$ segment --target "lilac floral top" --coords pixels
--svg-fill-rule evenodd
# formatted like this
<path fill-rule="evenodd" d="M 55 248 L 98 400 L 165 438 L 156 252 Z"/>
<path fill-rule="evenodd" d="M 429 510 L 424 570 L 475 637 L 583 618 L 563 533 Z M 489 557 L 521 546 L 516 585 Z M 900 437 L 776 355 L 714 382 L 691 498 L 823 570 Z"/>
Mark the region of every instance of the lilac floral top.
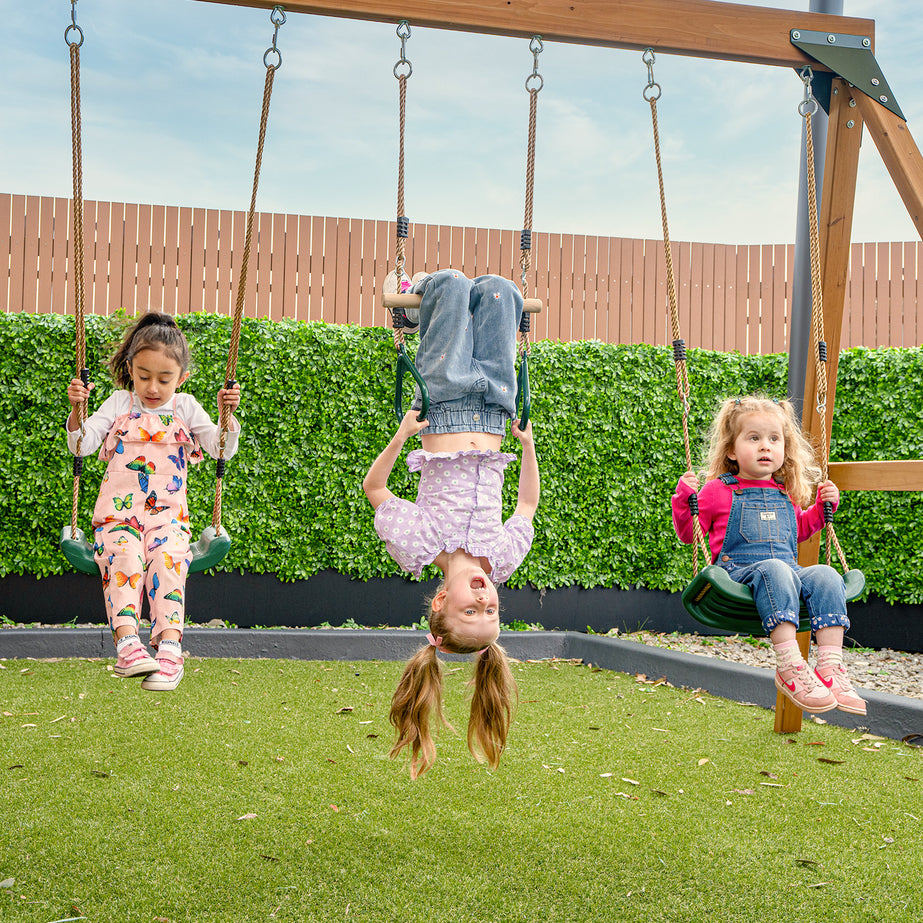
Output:
<path fill-rule="evenodd" d="M 505 467 L 517 456 L 490 450 L 467 450 L 450 453 L 432 453 L 416 449 L 406 457 L 409 470 L 422 472 L 416 503 L 395 497 L 389 498 L 375 510 L 375 528 L 390 554 L 402 569 L 420 578 L 423 567 L 433 562 L 440 552 L 461 549 L 475 556 L 486 558 L 492 567 L 489 577 L 501 584 L 515 571 L 530 549 L 534 532 L 532 521 L 521 515 L 515 515 L 502 523 L 501 496 Z"/>

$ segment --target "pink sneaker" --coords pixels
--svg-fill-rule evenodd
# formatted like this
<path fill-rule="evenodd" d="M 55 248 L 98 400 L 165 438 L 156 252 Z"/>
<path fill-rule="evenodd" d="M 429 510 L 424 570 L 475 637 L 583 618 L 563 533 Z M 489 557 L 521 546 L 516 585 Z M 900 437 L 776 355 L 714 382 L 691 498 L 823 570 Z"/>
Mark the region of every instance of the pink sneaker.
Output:
<path fill-rule="evenodd" d="M 159 668 L 157 661 L 151 657 L 144 645 L 140 641 L 135 644 L 127 646 L 118 654 L 114 674 L 120 677 L 129 677 L 156 672 Z"/>
<path fill-rule="evenodd" d="M 817 678 L 807 664 L 802 662 L 785 669 L 777 669 L 775 677 L 775 685 L 782 694 L 800 708 L 810 713 L 821 713 L 837 708 L 837 699 Z"/>
<path fill-rule="evenodd" d="M 838 664 L 815 668 L 814 672 L 817 678 L 823 685 L 835 698 L 837 708 L 848 713 L 858 715 L 867 715 L 866 703 L 854 690 L 849 679 L 845 665 L 839 662 Z"/>
<path fill-rule="evenodd" d="M 144 690 L 159 691 L 170 691 L 176 689 L 182 679 L 184 670 L 182 659 L 178 661 L 167 655 L 158 655 L 156 662 L 157 671 L 148 676 L 142 681 L 141 686 Z"/>

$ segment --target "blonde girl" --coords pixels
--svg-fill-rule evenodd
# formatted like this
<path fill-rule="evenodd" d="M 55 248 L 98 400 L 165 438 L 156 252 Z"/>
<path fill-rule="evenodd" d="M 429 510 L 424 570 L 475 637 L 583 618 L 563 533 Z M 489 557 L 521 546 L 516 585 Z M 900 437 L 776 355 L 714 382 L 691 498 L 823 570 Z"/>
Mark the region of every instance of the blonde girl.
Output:
<path fill-rule="evenodd" d="M 190 531 L 186 487 L 187 468 L 201 460 L 203 449 L 216 458 L 219 453 L 219 428 L 193 396 L 176 392 L 189 376 L 190 352 L 185 338 L 170 315 L 150 312 L 128 329 L 109 366 L 118 387 L 80 427 L 79 412 L 93 385 L 86 386 L 76 377 L 66 389 L 72 409 L 65 426 L 70 450 L 87 455 L 100 448 L 99 457 L 108 463 L 93 513 L 95 559 L 100 569 L 109 624 L 116 644 L 116 676 L 143 676 L 142 688 L 154 691 L 174 690 L 183 677 L 182 637 L 184 626 L 185 581 L 190 561 Z M 226 406 L 232 413 L 223 456 L 230 458 L 237 449 L 239 426 L 232 414 L 241 399 L 238 385 L 218 391 L 218 410 Z M 151 644 L 157 651 L 152 658 L 138 634 L 144 595 L 149 601 L 151 620 Z"/>
<path fill-rule="evenodd" d="M 672 499 L 673 523 L 680 540 L 693 543 L 694 529 L 688 498 L 698 491 L 699 520 L 708 537 L 713 562 L 727 571 L 734 580 L 750 588 L 763 626 L 773 645 L 777 657 L 776 687 L 788 698 L 805 711 L 817 713 L 837 708 L 852 714 L 866 715 L 866 704 L 852 688 L 842 658 L 843 637 L 850 623 L 846 613 L 845 585 L 841 576 L 827 564 L 802 567 L 797 563 L 797 545 L 824 527 L 824 503 L 838 504 L 839 492 L 832 480 L 818 483 L 820 476 L 813 449 L 800 428 L 792 403 L 753 396 L 725 400 L 713 422 L 704 487 L 695 473 L 689 470 L 681 477 Z M 812 671 L 802 657 L 796 640 L 800 603 L 804 600 L 819 649 L 816 666 Z"/>
<path fill-rule="evenodd" d="M 417 421 L 418 409 L 407 412 L 390 442 L 371 466 L 362 484 L 375 513 L 375 530 L 401 568 L 419 578 L 425 565 L 435 564 L 445 577 L 428 608 L 430 631 L 426 642 L 408 663 L 393 698 L 390 718 L 397 731 L 392 757 L 409 746 L 413 779 L 431 767 L 435 754 L 430 725 L 432 719 L 443 720 L 441 674 L 437 651 L 477 656 L 467 740 L 472 754 L 496 768 L 506 743 L 516 689 L 503 649 L 496 643 L 500 630 L 498 584 L 506 580 L 526 557 L 533 539 L 532 521 L 539 499 L 539 475 L 531 423 L 521 430 L 515 417 L 515 341 L 523 307 L 522 295 L 512 282 L 494 275 L 470 280 L 456 270 L 417 276 L 412 289 L 422 295 L 419 317 L 421 339 L 415 362 L 428 387 L 431 401 L 426 421 Z M 512 434 L 523 446 L 516 508 L 513 515 L 503 522 L 501 496 L 505 467 L 516 457 L 500 448 L 509 421 Z M 386 484 L 407 440 L 419 433 L 423 447 L 408 454 L 407 467 L 422 474 L 415 502 L 394 496 Z"/>

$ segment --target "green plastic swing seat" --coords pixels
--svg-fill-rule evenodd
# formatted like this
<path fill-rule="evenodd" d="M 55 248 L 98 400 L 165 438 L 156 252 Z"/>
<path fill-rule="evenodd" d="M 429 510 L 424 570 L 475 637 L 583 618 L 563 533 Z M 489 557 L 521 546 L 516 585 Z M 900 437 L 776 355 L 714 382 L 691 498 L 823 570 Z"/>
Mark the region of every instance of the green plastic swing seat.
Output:
<path fill-rule="evenodd" d="M 762 635 L 764 631 L 749 588 L 732 580 L 725 570 L 716 565 L 708 565 L 701 570 L 682 593 L 682 604 L 696 620 L 709 627 L 750 635 Z M 860 570 L 849 570 L 844 576 L 847 602 L 856 599 L 865 589 L 865 576 Z M 800 614 L 799 631 L 810 631 L 810 623 L 803 603 Z"/>
<path fill-rule="evenodd" d="M 231 546 L 230 536 L 223 527 L 217 530 L 212 526 L 204 528 L 199 539 L 189 546 L 193 556 L 188 573 L 197 573 L 211 568 L 225 557 Z M 72 533 L 70 525 L 62 528 L 59 545 L 64 555 L 71 565 L 79 572 L 90 575 L 99 576 L 99 570 L 94 556 L 93 545 L 87 538 L 84 532 L 78 528 Z"/>

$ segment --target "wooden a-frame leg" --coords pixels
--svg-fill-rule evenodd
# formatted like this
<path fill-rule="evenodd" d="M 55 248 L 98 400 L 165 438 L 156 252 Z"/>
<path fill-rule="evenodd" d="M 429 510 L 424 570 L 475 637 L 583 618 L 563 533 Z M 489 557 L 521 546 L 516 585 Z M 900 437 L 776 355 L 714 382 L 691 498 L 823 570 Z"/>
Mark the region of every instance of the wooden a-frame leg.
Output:
<path fill-rule="evenodd" d="M 800 732 L 802 725 L 802 719 L 803 711 L 781 693 L 777 691 L 774 731 L 778 733 L 795 733 Z M 803 658 L 807 661 L 810 650 L 811 632 L 798 632 L 796 638 Z"/>

